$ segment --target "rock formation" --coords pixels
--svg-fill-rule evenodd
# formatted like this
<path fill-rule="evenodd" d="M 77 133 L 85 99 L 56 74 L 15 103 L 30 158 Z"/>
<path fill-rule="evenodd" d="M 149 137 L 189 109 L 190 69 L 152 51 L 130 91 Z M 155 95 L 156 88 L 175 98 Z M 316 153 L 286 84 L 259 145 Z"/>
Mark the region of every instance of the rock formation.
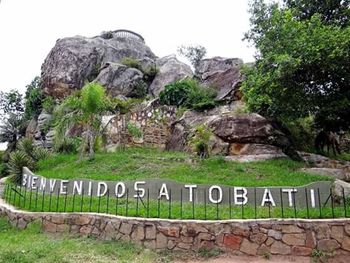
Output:
<path fill-rule="evenodd" d="M 100 68 L 108 62 L 121 62 L 125 57 L 136 59 L 147 59 L 154 60 L 157 58 L 150 49 L 140 40 L 136 38 L 120 37 L 112 32 L 108 39 L 104 35 L 90 38 L 79 36 L 66 38 L 57 40 L 56 44 L 50 52 L 42 65 L 42 81 L 41 86 L 45 94 L 57 97 L 61 97 L 71 93 L 74 90 L 79 89 L 84 85 L 85 81 L 92 81 L 98 76 Z"/>
<path fill-rule="evenodd" d="M 216 99 L 219 101 L 230 101 L 237 100 L 241 99 L 241 94 L 239 89 L 242 79 L 241 68 L 244 62 L 240 59 L 234 58 L 231 59 L 219 57 L 215 57 L 210 59 L 204 59 L 200 62 L 198 67 L 196 71 L 197 75 L 202 83 L 206 86 L 212 87 L 217 90 L 217 95 Z"/>
<path fill-rule="evenodd" d="M 108 147 L 112 148 L 121 143 L 134 143 L 152 145 L 173 150 L 190 150 L 188 142 L 197 126 L 203 124 L 213 132 L 209 144 L 212 154 L 239 156 L 265 156 L 273 158 L 288 155 L 293 157 L 297 155 L 286 135 L 269 121 L 257 114 L 238 114 L 236 109 L 241 107 L 241 94 L 239 88 L 243 78 L 241 71 L 243 63 L 242 59 L 215 57 L 200 61 L 195 77 L 205 86 L 214 87 L 217 91 L 217 101 L 227 106 L 217 107 L 207 112 L 188 111 L 180 118 L 176 118 L 176 109 L 157 105 L 157 100 L 126 115 L 108 116 L 107 129 Z M 82 87 L 86 81 L 95 81 L 101 83 L 112 97 L 139 97 L 152 96 L 156 98 L 166 85 L 184 78 L 194 76 L 190 66 L 178 60 L 174 55 L 158 58 L 145 43 L 141 36 L 133 32 L 121 30 L 106 32 L 98 36 L 90 38 L 78 36 L 58 40 L 48 55 L 42 67 L 42 80 L 41 87 L 45 94 L 58 98 L 63 97 Z M 34 120 L 28 125 L 27 136 L 33 137 L 38 145 L 52 146 L 53 131 L 48 130 L 44 127 L 50 118 L 45 112 L 39 116 L 38 123 Z M 143 134 L 142 138 L 132 138 L 128 135 L 127 126 L 129 122 L 141 129 Z M 67 135 L 79 135 L 80 127 L 75 127 L 73 131 L 67 131 Z M 151 69 L 155 69 L 155 76 L 149 77 L 147 73 Z M 125 63 L 126 58 L 133 63 Z"/>
<path fill-rule="evenodd" d="M 157 97 L 162 90 L 163 90 L 165 85 L 172 82 L 180 80 L 186 77 L 192 77 L 193 73 L 190 67 L 184 63 L 176 59 L 176 56 L 172 55 L 156 60 L 156 64 L 159 69 L 159 71 L 152 83 L 150 87 L 150 92 L 153 96 Z"/>

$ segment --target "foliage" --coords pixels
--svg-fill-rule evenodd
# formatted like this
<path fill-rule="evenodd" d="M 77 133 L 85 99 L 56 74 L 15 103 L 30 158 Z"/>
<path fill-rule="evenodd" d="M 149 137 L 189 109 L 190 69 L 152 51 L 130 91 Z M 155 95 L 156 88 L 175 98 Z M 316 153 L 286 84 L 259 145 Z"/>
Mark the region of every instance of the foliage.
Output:
<path fill-rule="evenodd" d="M 0 107 L 1 119 L 7 118 L 6 117 L 6 115 L 11 114 L 22 114 L 24 110 L 22 94 L 20 94 L 18 90 L 12 90 L 8 92 L 4 92 L 0 91 Z"/>
<path fill-rule="evenodd" d="M 137 69 L 141 71 L 144 75 L 144 79 L 147 83 L 151 83 L 155 76 L 159 71 L 159 70 L 156 65 L 151 65 L 147 67 L 143 67 L 140 61 L 136 59 L 129 57 L 124 57 L 121 63 L 126 66 L 128 67 Z"/>
<path fill-rule="evenodd" d="M 287 7 L 294 10 L 294 14 L 297 18 L 302 20 L 309 19 L 315 14 L 319 14 L 323 23 L 328 24 L 333 24 L 338 25 L 344 27 L 349 25 L 349 18 L 350 14 L 349 10 L 350 2 L 349 0 L 333 0 L 321 1 L 299 0 L 283 0 Z"/>
<path fill-rule="evenodd" d="M 185 46 L 183 45 L 178 48 L 178 53 L 182 56 L 186 57 L 190 62 L 195 69 L 197 69 L 199 65 L 199 63 L 205 56 L 207 52 L 206 48 L 202 46 L 198 45 L 192 46 L 194 45 Z"/>
<path fill-rule="evenodd" d="M 83 126 L 83 138 L 80 147 L 80 160 L 82 159 L 87 148 L 89 159 L 94 159 L 94 145 L 96 138 L 101 132 L 101 114 L 108 109 L 110 100 L 106 96 L 104 87 L 97 83 L 87 83 L 82 89 L 82 90 L 66 98 L 59 106 L 55 112 L 56 126 L 56 135 L 59 141 L 65 136 L 65 132 L 76 124 L 79 124 Z"/>
<path fill-rule="evenodd" d="M 66 154 L 73 153 L 77 153 L 79 148 L 79 144 L 81 143 L 81 139 L 78 137 L 70 137 L 64 136 L 61 140 L 57 140 L 55 141 L 54 150 L 55 152 L 60 153 Z"/>
<path fill-rule="evenodd" d="M 290 132 L 291 138 L 296 148 L 303 151 L 310 152 L 314 152 L 314 138 L 316 137 L 317 133 L 317 132 L 314 126 L 314 119 L 312 116 L 308 116 L 310 117 L 301 118 L 294 121 L 288 122 L 286 124 L 287 127 Z"/>
<path fill-rule="evenodd" d="M 115 98 L 108 98 L 107 105 L 107 111 L 116 112 L 117 112 L 121 114 L 125 114 L 129 112 L 132 108 L 141 103 L 141 100 L 139 99 L 133 98 L 121 99 L 117 97 L 113 97 Z"/>
<path fill-rule="evenodd" d="M 43 107 L 43 101 L 44 97 L 41 91 L 39 86 L 41 81 L 39 77 L 35 77 L 30 84 L 26 86 L 25 99 L 25 118 L 28 120 L 35 118 L 40 114 Z"/>
<path fill-rule="evenodd" d="M 52 114 L 54 110 L 55 105 L 55 101 L 53 97 L 49 96 L 48 96 L 44 98 L 42 102 L 42 107 L 47 113 Z"/>
<path fill-rule="evenodd" d="M 24 166 L 29 168 L 30 169 L 34 170 L 35 166 L 34 162 L 33 161 L 25 152 L 19 151 L 15 151 L 10 154 L 10 158 L 8 164 L 7 163 L 8 171 L 9 175 L 10 175 L 13 182 L 19 183 L 21 182 L 22 174 L 22 170 Z"/>
<path fill-rule="evenodd" d="M 17 150 L 11 153 L 10 154 L 9 162 L 7 164 L 9 174 L 14 182 L 20 182 L 22 177 L 22 168 L 25 166 L 32 170 L 36 170 L 36 165 L 39 160 L 43 160 L 49 157 L 50 155 L 49 151 L 45 148 L 34 146 L 32 140 L 27 138 L 22 138 L 18 143 Z"/>
<path fill-rule="evenodd" d="M 242 86 L 244 97 L 250 110 L 257 112 L 265 116 L 271 117 L 286 121 L 294 121 L 299 118 L 304 118 L 314 114 L 316 126 L 329 130 L 347 129 L 350 125 L 350 91 L 349 87 L 350 79 L 350 26 L 341 27 L 334 23 L 325 23 L 323 15 L 317 14 L 301 19 L 298 15 L 298 10 L 285 7 L 280 7 L 276 4 L 266 4 L 262 1 L 254 0 L 251 9 L 251 29 L 246 35 L 246 39 L 253 43 L 258 51 L 256 64 L 252 67 L 245 69 L 246 79 Z"/>
<path fill-rule="evenodd" d="M 190 139 L 189 143 L 193 148 L 193 149 L 197 154 L 200 158 L 208 158 L 209 156 L 209 145 L 210 139 L 213 134 L 211 130 L 206 126 L 203 124 L 196 127 L 194 133 L 193 137 Z"/>
<path fill-rule="evenodd" d="M 7 176 L 7 168 L 6 164 L 5 164 L 3 159 L 4 155 L 4 152 L 2 151 L 0 151 L 0 178 L 3 177 Z"/>
<path fill-rule="evenodd" d="M 23 115 L 24 109 L 22 96 L 17 90 L 12 90 L 6 93 L 0 91 L 0 142 L 8 142 L 7 152 L 5 159 L 8 159 L 8 153 L 14 150 L 16 147 L 17 142 L 20 137 L 24 135 L 25 131 L 25 121 Z"/>
<path fill-rule="evenodd" d="M 142 130 L 133 123 L 129 122 L 127 125 L 127 130 L 130 135 L 135 138 L 142 138 L 143 135 Z"/>
<path fill-rule="evenodd" d="M 217 257 L 224 252 L 221 249 L 217 248 L 212 248 L 202 247 L 198 250 L 198 255 L 199 253 L 200 257 L 207 259 L 215 257 Z"/>
<path fill-rule="evenodd" d="M 216 93 L 213 89 L 205 87 L 200 86 L 196 80 L 187 78 L 183 80 L 179 81 L 166 85 L 164 90 L 159 94 L 160 103 L 167 105 L 173 105 L 178 107 L 182 106 L 190 109 L 201 110 L 209 109 L 215 107 L 216 103 L 215 102 Z"/>

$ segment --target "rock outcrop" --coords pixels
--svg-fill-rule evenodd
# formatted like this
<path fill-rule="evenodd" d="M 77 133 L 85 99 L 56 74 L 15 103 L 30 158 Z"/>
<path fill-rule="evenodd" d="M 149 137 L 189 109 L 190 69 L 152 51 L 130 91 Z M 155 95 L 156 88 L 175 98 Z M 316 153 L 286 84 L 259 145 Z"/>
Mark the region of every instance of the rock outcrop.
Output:
<path fill-rule="evenodd" d="M 108 62 L 120 62 L 123 58 L 127 57 L 135 59 L 141 59 L 154 60 L 157 58 L 150 49 L 140 40 L 136 38 L 125 38 L 114 35 L 111 31 L 109 38 L 102 36 L 90 38 L 79 36 L 66 38 L 57 40 L 56 44 L 50 52 L 42 65 L 42 80 L 41 87 L 45 94 L 57 97 L 62 97 L 72 92 L 72 90 L 79 89 L 84 85 L 85 81 L 93 81 L 97 76 L 101 66 Z"/>
<path fill-rule="evenodd" d="M 215 57 L 213 58 L 201 60 L 196 71 L 196 73 L 200 80 L 203 85 L 207 86 L 212 87 L 217 90 L 217 95 L 216 100 L 221 101 L 228 101 L 239 100 L 242 96 L 239 88 L 243 78 L 240 69 L 244 62 L 240 59 L 234 58 L 229 58 Z"/>
<path fill-rule="evenodd" d="M 167 143 L 166 148 L 170 150 L 189 150 L 188 146 L 188 142 L 193 135 L 196 127 L 203 124 L 211 130 L 213 134 L 210 143 L 210 150 L 223 155 L 264 155 L 269 158 L 278 158 L 287 155 L 296 159 L 299 157 L 295 151 L 290 140 L 282 131 L 273 126 L 271 122 L 257 114 L 237 114 L 233 111 L 225 112 L 228 108 L 220 107 L 206 113 L 201 113 L 193 111 L 186 112 L 182 117 L 171 125 L 171 132 Z"/>
<path fill-rule="evenodd" d="M 172 82 L 180 80 L 186 77 L 192 77 L 193 73 L 190 67 L 184 63 L 178 60 L 175 55 L 170 55 L 156 60 L 156 64 L 159 70 L 155 78 L 150 86 L 150 93 L 156 98 L 164 88 L 164 86 Z"/>
<path fill-rule="evenodd" d="M 52 115 L 47 113 L 43 110 L 39 116 L 38 116 L 37 120 L 31 120 L 26 130 L 26 137 L 33 139 L 35 147 L 36 146 L 42 146 L 49 149 L 53 147 L 54 143 L 54 130 L 50 129 L 50 122 L 52 118 Z"/>
<path fill-rule="evenodd" d="M 140 70 L 133 68 L 129 68 L 126 66 L 116 63 L 112 63 L 108 62 L 101 70 L 95 81 L 98 82 L 106 88 L 109 94 L 115 97 L 120 95 L 128 97 L 143 97 L 147 92 L 147 86 L 143 79 L 143 74 Z"/>

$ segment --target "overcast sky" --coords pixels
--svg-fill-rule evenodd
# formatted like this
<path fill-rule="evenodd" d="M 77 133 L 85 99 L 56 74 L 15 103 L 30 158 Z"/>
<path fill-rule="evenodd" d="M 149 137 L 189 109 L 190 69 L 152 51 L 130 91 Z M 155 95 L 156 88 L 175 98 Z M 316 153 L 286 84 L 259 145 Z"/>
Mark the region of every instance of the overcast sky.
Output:
<path fill-rule="evenodd" d="M 155 0 L 29 0 L 0 0 L 0 90 L 5 91 L 12 89 L 18 89 L 24 93 L 25 87 L 36 75 L 40 75 L 40 68 L 45 58 L 57 39 L 74 35 L 95 36 L 104 31 L 120 29 L 129 29 L 141 34 L 145 39 L 147 44 L 158 57 L 176 53 L 177 47 L 183 44 L 199 44 L 205 46 L 208 51 L 207 57 L 218 56 L 242 58 L 246 62 L 253 61 L 254 48 L 248 47 L 248 43 L 242 41 L 243 34 L 249 27 L 248 0 Z"/>

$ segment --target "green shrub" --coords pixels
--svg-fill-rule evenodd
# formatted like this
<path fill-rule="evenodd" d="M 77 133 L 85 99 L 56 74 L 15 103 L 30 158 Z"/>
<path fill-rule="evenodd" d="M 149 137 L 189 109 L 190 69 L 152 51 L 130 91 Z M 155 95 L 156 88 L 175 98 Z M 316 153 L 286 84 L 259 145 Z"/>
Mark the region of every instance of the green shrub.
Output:
<path fill-rule="evenodd" d="M 215 107 L 216 103 L 215 102 L 216 93 L 213 89 L 205 87 L 200 86 L 196 80 L 192 79 L 185 79 L 180 81 L 179 81 L 166 85 L 164 90 L 160 94 L 160 102 L 161 104 L 177 106 L 178 107 L 182 106 L 191 109 L 200 110 L 198 111 L 209 109 Z"/>
<path fill-rule="evenodd" d="M 292 122 L 287 122 L 286 124 L 291 134 L 291 138 L 297 149 L 300 150 L 310 152 L 314 152 L 314 140 L 317 134 L 316 130 L 314 126 L 314 118 L 310 116 L 311 117 L 301 118 Z"/>
<path fill-rule="evenodd" d="M 54 151 L 58 153 L 62 153 L 66 154 L 71 153 L 77 153 L 78 151 L 81 140 L 79 137 L 63 137 L 62 139 L 57 141 L 54 146 Z"/>
<path fill-rule="evenodd" d="M 159 70 L 156 65 L 153 66 L 143 67 L 140 61 L 136 59 L 128 57 L 124 57 L 121 62 L 124 65 L 128 67 L 137 69 L 141 71 L 144 75 L 143 77 L 144 81 L 145 81 L 150 84 L 153 80 L 156 75 L 159 71 Z"/>
<path fill-rule="evenodd" d="M 45 97 L 42 102 L 42 106 L 45 111 L 50 114 L 52 114 L 54 110 L 55 105 L 55 101 L 53 97 L 49 96 L 47 97 Z"/>
<path fill-rule="evenodd" d="M 7 164 L 8 172 L 13 182 L 17 183 L 21 182 L 22 174 L 22 170 L 24 166 L 25 166 L 32 170 L 35 170 L 37 162 L 40 160 L 48 158 L 51 153 L 45 148 L 34 146 L 32 140 L 25 138 L 19 141 L 18 145 L 17 150 L 11 153 L 9 157 L 9 161 Z"/>
<path fill-rule="evenodd" d="M 134 106 L 139 104 L 141 103 L 141 99 L 129 98 L 125 100 L 118 98 L 112 98 L 107 102 L 108 104 L 108 111 L 114 112 L 118 112 L 121 114 L 125 114 L 129 112 Z"/>
<path fill-rule="evenodd" d="M 143 134 L 141 129 L 137 127 L 134 123 L 130 123 L 130 121 L 127 125 L 127 128 L 128 132 L 132 137 L 137 138 L 142 138 Z"/>
<path fill-rule="evenodd" d="M 210 139 L 213 133 L 212 132 L 208 127 L 203 124 L 196 127 L 193 137 L 189 140 L 189 144 L 197 154 L 200 158 L 208 158 L 209 156 L 209 145 Z"/>
<path fill-rule="evenodd" d="M 8 166 L 8 170 L 11 180 L 15 183 L 19 183 L 21 182 L 22 174 L 22 170 L 24 166 L 30 168 L 28 169 L 34 170 L 35 166 L 35 163 L 25 152 L 21 151 L 15 151 L 10 154 L 10 157 L 9 161 L 7 165 Z"/>

